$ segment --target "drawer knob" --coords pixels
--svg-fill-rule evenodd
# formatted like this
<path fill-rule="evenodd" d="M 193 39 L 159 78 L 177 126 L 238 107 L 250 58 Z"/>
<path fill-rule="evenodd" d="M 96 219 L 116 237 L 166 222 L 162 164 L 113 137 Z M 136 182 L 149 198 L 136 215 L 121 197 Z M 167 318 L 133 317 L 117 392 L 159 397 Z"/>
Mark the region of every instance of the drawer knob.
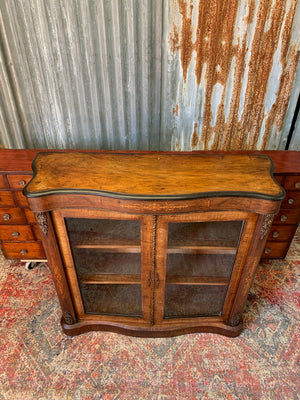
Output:
<path fill-rule="evenodd" d="M 13 237 L 17 237 L 21 234 L 19 232 L 15 231 L 13 232 L 12 233 L 12 234 Z"/>
<path fill-rule="evenodd" d="M 300 182 L 296 182 L 295 184 L 295 188 L 300 189 Z"/>
<path fill-rule="evenodd" d="M 20 180 L 19 183 L 20 186 L 24 186 L 26 182 L 24 181 L 26 180 Z"/>
<path fill-rule="evenodd" d="M 28 249 L 21 249 L 20 253 L 22 254 L 20 255 L 26 255 L 28 251 L 26 250 Z"/>
<path fill-rule="evenodd" d="M 280 217 L 280 220 L 283 222 L 287 220 L 287 216 L 284 214 L 283 213 Z"/>
<path fill-rule="evenodd" d="M 272 235 L 273 237 L 274 238 L 280 237 L 279 236 L 279 232 L 278 231 L 274 231 Z"/>
<path fill-rule="evenodd" d="M 287 202 L 289 203 L 287 204 L 291 204 L 290 205 L 294 203 L 294 199 L 293 198 L 289 198 Z"/>
<path fill-rule="evenodd" d="M 271 250 L 271 249 L 267 247 L 267 249 L 266 247 L 264 252 L 266 253 L 264 254 L 270 254 Z"/>
<path fill-rule="evenodd" d="M 3 216 L 4 221 L 5 220 L 9 220 L 11 217 L 11 215 L 7 213 L 6 212 Z"/>

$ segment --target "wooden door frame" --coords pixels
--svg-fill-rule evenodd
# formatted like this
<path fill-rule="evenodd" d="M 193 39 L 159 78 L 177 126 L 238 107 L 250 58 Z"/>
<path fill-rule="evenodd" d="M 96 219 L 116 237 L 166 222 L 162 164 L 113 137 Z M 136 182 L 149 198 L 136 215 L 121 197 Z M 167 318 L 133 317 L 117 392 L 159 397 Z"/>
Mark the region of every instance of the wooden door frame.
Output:
<path fill-rule="evenodd" d="M 149 286 L 149 275 L 152 271 L 153 243 L 152 244 L 153 232 L 153 216 L 149 215 L 133 214 L 122 213 L 111 211 L 90 209 L 64 208 L 54 210 L 51 212 L 59 247 L 74 307 L 78 320 L 83 321 L 111 322 L 116 323 L 134 325 L 150 326 L 153 313 L 152 308 L 152 285 Z M 78 281 L 65 222 L 65 217 L 76 218 L 101 219 L 130 220 L 135 220 L 140 221 L 141 225 L 141 281 L 142 303 L 143 318 L 88 314 L 85 313 Z"/>
<path fill-rule="evenodd" d="M 250 247 L 249 237 L 253 234 L 258 220 L 258 215 L 247 211 L 239 211 L 235 212 L 229 211 L 208 211 L 204 212 L 177 214 L 159 215 L 157 221 L 157 226 L 156 247 L 160 249 L 156 254 L 156 258 L 155 262 L 156 268 L 156 274 L 158 274 L 159 286 L 155 290 L 155 300 L 154 304 L 155 314 L 155 325 L 163 327 L 164 326 L 183 325 L 203 322 L 205 319 L 211 321 L 221 321 L 225 322 L 228 320 L 233 303 L 235 299 L 235 294 L 239 285 L 244 265 L 247 258 Z M 165 296 L 166 274 L 167 245 L 168 237 L 168 223 L 193 222 L 234 221 L 244 221 L 236 255 L 231 275 L 236 279 L 230 279 L 225 299 L 221 316 L 203 317 L 177 318 L 164 319 L 164 306 Z"/>

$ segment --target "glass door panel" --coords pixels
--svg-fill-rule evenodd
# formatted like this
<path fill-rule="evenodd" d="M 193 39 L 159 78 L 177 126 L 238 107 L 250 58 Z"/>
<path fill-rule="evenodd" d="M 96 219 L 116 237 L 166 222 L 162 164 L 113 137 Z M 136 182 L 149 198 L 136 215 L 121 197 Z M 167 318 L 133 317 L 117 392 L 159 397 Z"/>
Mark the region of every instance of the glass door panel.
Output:
<path fill-rule="evenodd" d="M 184 277 L 195 278 L 200 276 L 202 277 L 223 278 L 227 281 L 230 277 L 233 264 L 235 260 L 235 254 L 204 254 L 198 253 L 194 254 L 188 253 L 182 253 L 176 254 L 172 253 L 167 255 L 167 281 L 170 282 L 177 277 L 181 279 Z"/>
<path fill-rule="evenodd" d="M 141 270 L 141 232 L 140 221 L 132 220 L 74 218 L 66 217 L 65 221 L 74 263 L 85 313 L 90 314 L 142 317 Z"/>
<path fill-rule="evenodd" d="M 211 221 L 209 222 L 173 222 L 168 224 L 168 237 L 167 252 L 164 318 L 200 317 L 205 316 L 218 316 L 222 314 L 223 306 L 236 256 L 238 246 L 243 226 L 243 221 Z"/>
<path fill-rule="evenodd" d="M 216 252 L 225 252 L 234 254 L 239 240 L 241 229 L 241 221 L 219 221 L 217 222 L 194 222 L 172 223 L 169 224 L 168 233 L 168 253 L 189 252 L 193 253 L 198 252 L 204 253 L 213 250 Z"/>
<path fill-rule="evenodd" d="M 141 285 L 130 284 L 132 285 L 124 284 L 83 284 L 81 283 L 80 287 L 85 310 L 87 314 L 95 314 L 121 316 L 129 316 L 142 317 Z"/>
<path fill-rule="evenodd" d="M 167 284 L 166 289 L 165 318 L 199 317 L 200 316 L 215 316 L 220 315 L 225 297 L 227 288 L 225 285 L 218 286 L 214 285 L 205 286 L 199 285 L 187 285 Z"/>

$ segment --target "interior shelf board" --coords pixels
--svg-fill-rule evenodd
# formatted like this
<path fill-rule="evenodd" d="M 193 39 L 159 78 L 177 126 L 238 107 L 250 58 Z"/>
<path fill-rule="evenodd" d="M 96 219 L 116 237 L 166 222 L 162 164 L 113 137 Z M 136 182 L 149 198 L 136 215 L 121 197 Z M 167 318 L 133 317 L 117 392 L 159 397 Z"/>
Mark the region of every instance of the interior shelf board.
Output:
<path fill-rule="evenodd" d="M 228 285 L 228 278 L 224 277 L 212 276 L 183 276 L 176 275 L 168 277 L 167 278 L 166 283 L 168 284 L 185 285 L 212 285 L 217 286 Z"/>
<path fill-rule="evenodd" d="M 88 244 L 84 243 L 82 244 L 73 244 L 73 247 L 79 249 L 92 249 L 104 252 L 127 253 L 140 253 L 141 251 L 141 246 L 139 245 L 115 244 Z"/>
<path fill-rule="evenodd" d="M 93 275 L 85 276 L 80 278 L 80 282 L 84 284 L 141 284 L 141 276 L 139 275 L 126 275 L 104 274 L 96 274 L 98 275 Z"/>
<path fill-rule="evenodd" d="M 235 254 L 236 252 L 236 247 L 222 246 L 202 246 L 186 245 L 188 246 L 181 245 L 177 245 L 175 246 L 169 246 L 167 250 L 168 255 L 169 254 L 179 253 L 202 254 Z"/>
<path fill-rule="evenodd" d="M 75 235 L 70 237 L 70 242 L 71 240 L 72 245 L 83 245 L 87 244 L 92 245 L 106 245 L 133 246 L 137 246 L 141 245 L 141 241 L 138 239 L 130 239 L 121 237 L 105 237 L 102 235 L 86 235 L 86 234 L 81 236 L 77 234 L 75 237 Z"/>

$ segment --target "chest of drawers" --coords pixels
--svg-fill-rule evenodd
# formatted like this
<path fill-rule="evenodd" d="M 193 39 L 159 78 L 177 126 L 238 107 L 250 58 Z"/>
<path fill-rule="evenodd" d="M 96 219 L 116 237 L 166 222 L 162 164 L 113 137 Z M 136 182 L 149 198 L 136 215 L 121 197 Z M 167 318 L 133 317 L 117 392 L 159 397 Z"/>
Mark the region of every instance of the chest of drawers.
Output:
<path fill-rule="evenodd" d="M 272 159 L 275 167 L 274 176 L 277 181 L 282 185 L 286 192 L 286 197 L 282 202 L 279 212 L 275 217 L 273 223 L 262 257 L 265 258 L 285 258 L 296 230 L 298 226 L 300 218 L 300 152 L 292 151 L 273 151 L 268 153 Z"/>
<path fill-rule="evenodd" d="M 28 202 L 22 191 L 31 178 L 32 174 L 31 163 L 37 151 L 32 150 L 0 150 L 0 242 L 3 253 L 6 258 L 25 260 L 44 260 L 46 259 L 34 216 L 34 214 L 30 211 Z"/>

